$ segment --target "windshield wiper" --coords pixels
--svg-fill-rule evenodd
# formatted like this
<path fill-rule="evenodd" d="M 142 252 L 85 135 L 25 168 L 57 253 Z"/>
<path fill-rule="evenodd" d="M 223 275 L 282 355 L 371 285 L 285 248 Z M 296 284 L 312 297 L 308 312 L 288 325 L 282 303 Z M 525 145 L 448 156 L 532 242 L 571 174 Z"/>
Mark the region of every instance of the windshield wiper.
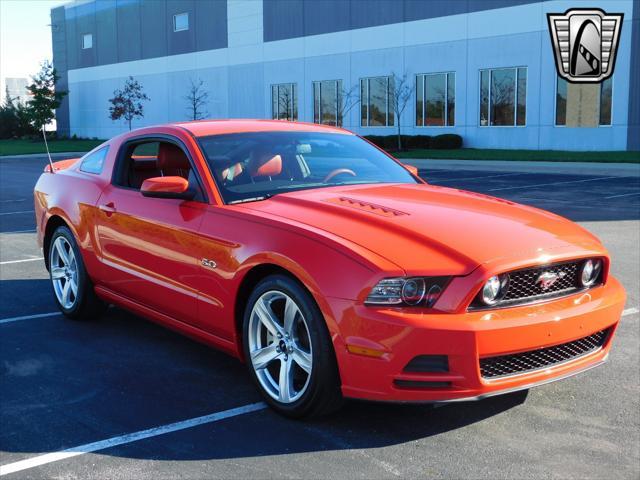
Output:
<path fill-rule="evenodd" d="M 265 195 L 236 200 L 228 202 L 228 204 L 236 204 L 252 202 L 261 201 L 270 198 L 274 196 L 274 194 L 265 194 Z"/>

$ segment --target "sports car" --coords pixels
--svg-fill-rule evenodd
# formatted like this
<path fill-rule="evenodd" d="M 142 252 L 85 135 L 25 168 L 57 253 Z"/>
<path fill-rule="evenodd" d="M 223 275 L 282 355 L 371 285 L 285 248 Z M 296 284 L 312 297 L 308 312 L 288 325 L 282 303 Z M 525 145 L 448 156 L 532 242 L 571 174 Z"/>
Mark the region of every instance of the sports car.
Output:
<path fill-rule="evenodd" d="M 70 319 L 96 319 L 109 304 L 123 308 L 224 351 L 245 362 L 258 389 L 274 410 L 291 417 L 306 417 L 331 413 L 347 398 L 397 402 L 443 402 L 469 400 L 521 390 L 577 374 L 606 361 L 624 304 L 626 292 L 610 273 L 610 257 L 599 240 L 577 224 L 549 212 L 476 193 L 427 184 L 417 172 L 355 134 L 339 128 L 281 121 L 230 120 L 178 123 L 135 130 L 109 140 L 81 158 L 51 163 L 41 175 L 34 190 L 37 230 L 58 308 Z"/>

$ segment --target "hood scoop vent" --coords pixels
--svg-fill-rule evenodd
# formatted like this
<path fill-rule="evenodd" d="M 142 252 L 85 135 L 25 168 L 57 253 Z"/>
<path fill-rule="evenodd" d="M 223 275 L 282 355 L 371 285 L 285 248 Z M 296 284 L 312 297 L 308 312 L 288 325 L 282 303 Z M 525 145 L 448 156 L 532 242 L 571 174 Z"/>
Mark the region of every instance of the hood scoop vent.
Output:
<path fill-rule="evenodd" d="M 386 207 L 368 202 L 347 197 L 336 197 L 325 201 L 342 206 L 356 209 L 381 216 L 388 217 L 394 217 L 406 215 L 410 215 L 408 213 Z"/>

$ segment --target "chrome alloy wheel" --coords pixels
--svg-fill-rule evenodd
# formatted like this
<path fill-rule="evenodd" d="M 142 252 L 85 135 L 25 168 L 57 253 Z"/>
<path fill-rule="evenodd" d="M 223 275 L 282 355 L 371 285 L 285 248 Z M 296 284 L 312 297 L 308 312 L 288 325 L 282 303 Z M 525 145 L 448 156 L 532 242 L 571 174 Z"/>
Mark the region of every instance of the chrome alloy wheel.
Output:
<path fill-rule="evenodd" d="M 62 236 L 58 236 L 55 240 L 51 249 L 49 263 L 52 283 L 56 297 L 63 308 L 67 310 L 71 309 L 75 304 L 78 297 L 78 266 L 73 249 L 67 239 Z"/>
<path fill-rule="evenodd" d="M 283 292 L 272 290 L 261 295 L 253 306 L 249 319 L 248 348 L 253 368 L 261 386 L 271 397 L 279 402 L 289 404 L 299 399 L 305 392 L 309 384 L 313 366 L 311 341 L 308 326 L 303 315 L 295 301 Z"/>

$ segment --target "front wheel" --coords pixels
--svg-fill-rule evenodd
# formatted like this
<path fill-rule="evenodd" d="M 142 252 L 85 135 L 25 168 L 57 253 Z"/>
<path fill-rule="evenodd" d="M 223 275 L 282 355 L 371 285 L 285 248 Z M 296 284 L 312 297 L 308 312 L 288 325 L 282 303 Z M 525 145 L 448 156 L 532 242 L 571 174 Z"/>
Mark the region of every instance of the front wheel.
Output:
<path fill-rule="evenodd" d="M 65 316 L 75 319 L 90 319 L 99 316 L 106 306 L 95 294 L 92 283 L 86 271 L 80 252 L 73 235 L 69 228 L 65 226 L 59 226 L 53 234 L 49 246 L 49 272 L 54 294 L 59 308 Z"/>
<path fill-rule="evenodd" d="M 279 413 L 296 418 L 317 416 L 327 414 L 339 408 L 342 402 L 338 370 L 330 337 L 322 314 L 309 294 L 299 283 L 284 275 L 273 275 L 261 281 L 250 296 L 244 317 L 243 331 L 245 358 L 251 374 L 266 400 Z"/>

